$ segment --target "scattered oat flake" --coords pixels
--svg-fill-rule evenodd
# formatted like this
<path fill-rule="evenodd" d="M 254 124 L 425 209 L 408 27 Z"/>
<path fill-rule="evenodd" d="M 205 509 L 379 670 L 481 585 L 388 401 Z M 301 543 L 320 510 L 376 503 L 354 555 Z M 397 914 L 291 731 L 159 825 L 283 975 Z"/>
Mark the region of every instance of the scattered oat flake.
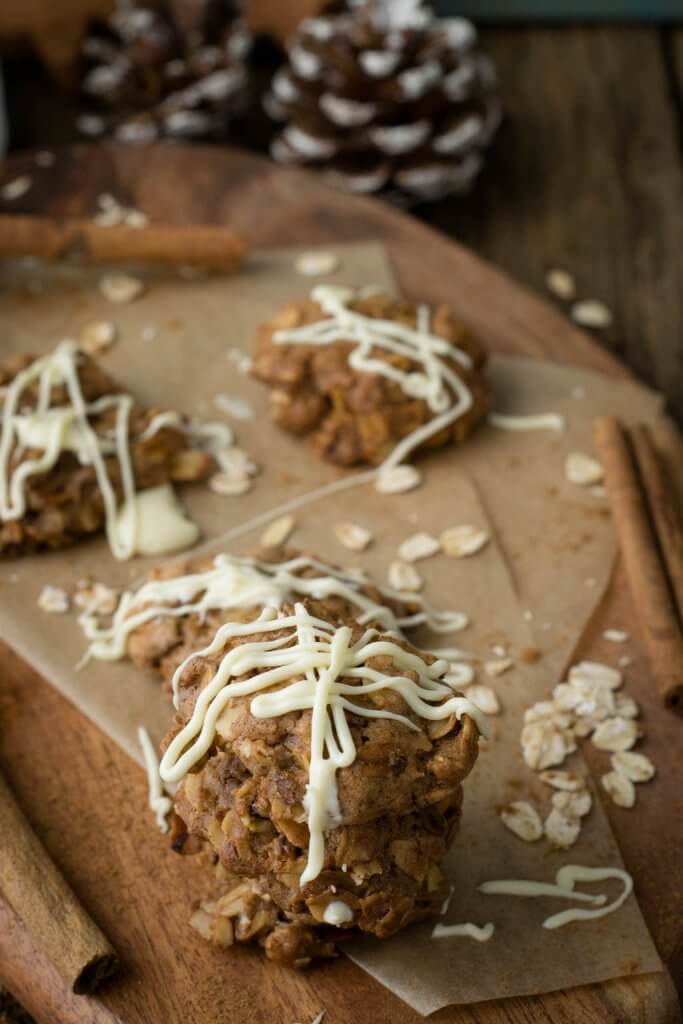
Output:
<path fill-rule="evenodd" d="M 441 535 L 440 539 L 442 548 L 445 554 L 451 557 L 461 558 L 473 555 L 482 549 L 489 541 L 489 534 L 482 528 L 469 524 L 463 524 L 446 529 Z"/>
<path fill-rule="evenodd" d="M 408 562 L 412 562 L 431 557 L 440 551 L 440 544 L 438 540 L 431 535 L 425 532 L 418 532 L 401 543 L 398 552 L 400 559 Z"/>
<path fill-rule="evenodd" d="M 632 718 L 614 717 L 600 722 L 591 738 L 592 743 L 599 749 L 614 752 L 629 750 L 635 743 L 638 737 L 638 728 Z"/>
<path fill-rule="evenodd" d="M 568 481 L 579 486 L 586 486 L 598 484 L 603 480 L 604 473 L 602 465 L 595 458 L 580 452 L 571 452 L 565 460 L 565 474 Z"/>
<path fill-rule="evenodd" d="M 553 794 L 552 798 L 552 806 L 570 818 L 580 818 L 589 814 L 592 806 L 592 798 L 590 792 L 586 789 L 582 789 L 575 792 L 567 791 L 559 791 Z"/>
<path fill-rule="evenodd" d="M 95 321 L 87 324 L 82 328 L 80 336 L 80 348 L 86 353 L 92 355 L 100 353 L 110 347 L 116 340 L 118 331 L 116 326 L 113 322 L 107 321 Z"/>
<path fill-rule="evenodd" d="M 114 613 L 118 604 L 119 596 L 117 591 L 100 582 L 92 582 L 86 579 L 79 582 L 74 598 L 74 603 L 89 614 L 110 615 Z"/>
<path fill-rule="evenodd" d="M 561 268 L 552 268 L 546 273 L 545 280 L 546 286 L 550 292 L 558 298 L 568 301 L 574 298 L 576 291 L 575 281 L 569 272 Z"/>
<path fill-rule="evenodd" d="M 641 783 L 649 781 L 654 777 L 656 770 L 651 760 L 645 755 L 630 751 L 618 751 L 611 755 L 611 763 L 614 771 L 624 776 L 634 783 Z"/>
<path fill-rule="evenodd" d="M 414 566 L 406 562 L 399 560 L 395 560 L 390 564 L 388 572 L 388 579 L 390 587 L 396 590 L 414 592 L 421 590 L 423 586 L 423 582 L 422 578 Z"/>
<path fill-rule="evenodd" d="M 381 493 L 390 494 L 395 494 L 407 492 L 419 486 L 422 480 L 421 475 L 415 467 L 406 464 L 393 467 L 380 472 L 374 488 Z"/>
<path fill-rule="evenodd" d="M 68 612 L 70 608 L 70 601 L 69 596 L 63 588 L 47 584 L 43 588 L 38 599 L 38 604 L 41 610 L 49 614 L 63 614 Z"/>
<path fill-rule="evenodd" d="M 584 778 L 570 771 L 556 770 L 547 770 L 541 772 L 539 776 L 541 781 L 555 789 L 566 792 L 577 792 L 584 788 L 585 784 Z"/>
<path fill-rule="evenodd" d="M 104 274 L 100 279 L 99 284 L 100 291 L 108 301 L 119 304 L 131 302 L 141 295 L 144 290 L 144 283 L 140 279 L 124 273 Z"/>
<path fill-rule="evenodd" d="M 218 393 L 213 397 L 213 402 L 216 407 L 227 415 L 239 420 L 250 420 L 254 418 L 254 409 L 251 402 L 242 396 L 223 393 Z"/>
<path fill-rule="evenodd" d="M 571 313 L 572 319 L 581 326 L 596 329 L 606 329 L 611 325 L 613 320 L 611 312 L 606 305 L 598 300 L 590 299 L 577 302 L 572 306 Z"/>
<path fill-rule="evenodd" d="M 19 199 L 28 192 L 32 185 L 32 179 L 27 175 L 23 175 L 5 184 L 0 189 L 0 195 L 4 201 L 13 201 Z"/>
<path fill-rule="evenodd" d="M 581 828 L 581 818 L 569 817 L 554 806 L 545 821 L 544 830 L 546 836 L 551 845 L 559 849 L 567 849 L 575 843 L 579 836 Z"/>
<path fill-rule="evenodd" d="M 277 547 L 285 542 L 294 530 L 295 525 L 295 521 L 293 517 L 288 515 L 279 518 L 270 523 L 261 536 L 260 543 L 263 547 Z"/>
<path fill-rule="evenodd" d="M 149 222 L 147 215 L 143 211 L 133 208 L 123 210 L 123 222 L 129 227 L 138 229 L 146 227 Z"/>
<path fill-rule="evenodd" d="M 512 659 L 508 657 L 504 657 L 484 662 L 484 670 L 487 675 L 495 677 L 502 675 L 511 669 L 514 663 Z"/>
<path fill-rule="evenodd" d="M 496 693 L 488 686 L 481 684 L 473 684 L 468 689 L 468 698 L 487 715 L 496 715 L 500 713 L 500 704 Z"/>
<path fill-rule="evenodd" d="M 537 811 L 531 804 L 525 801 L 516 801 L 505 807 L 500 813 L 501 820 L 506 827 L 517 836 L 527 842 L 534 842 L 541 838 L 543 831 L 543 824 Z"/>
<path fill-rule="evenodd" d="M 529 723 L 524 726 L 521 737 L 522 752 L 525 762 L 532 770 L 539 771 L 561 765 L 571 751 L 567 732 L 557 727 L 552 720 L 548 720 Z"/>
<path fill-rule="evenodd" d="M 568 679 L 570 683 L 586 683 L 591 685 L 604 686 L 611 690 L 619 688 L 623 678 L 621 672 L 611 667 L 597 662 L 583 661 L 571 666 Z"/>
<path fill-rule="evenodd" d="M 212 475 L 208 482 L 209 488 L 215 493 L 224 496 L 240 496 L 248 492 L 252 486 L 252 481 L 248 475 L 243 475 L 224 472 L 219 472 Z"/>
<path fill-rule="evenodd" d="M 628 632 L 618 629 L 608 629 L 603 632 L 603 637 L 610 642 L 615 643 L 625 643 L 630 639 L 630 635 Z"/>
<path fill-rule="evenodd" d="M 638 704 L 634 698 L 626 694 L 619 693 L 615 695 L 615 713 L 618 717 L 627 718 L 637 718 L 641 712 Z"/>
<path fill-rule="evenodd" d="M 321 250 L 302 252 L 296 259 L 295 264 L 295 268 L 298 273 L 307 276 L 321 276 L 331 274 L 339 268 L 340 264 L 340 259 L 336 254 L 328 251 Z"/>
<path fill-rule="evenodd" d="M 623 808 L 631 808 L 635 805 L 636 799 L 636 790 L 632 781 L 625 775 L 617 771 L 611 771 L 602 776 L 601 783 L 604 789 L 610 797 L 614 804 Z"/>
<path fill-rule="evenodd" d="M 348 522 L 336 524 L 334 528 L 334 532 L 337 539 L 345 548 L 355 551 L 363 551 L 370 545 L 373 539 L 372 533 L 360 525 Z"/>

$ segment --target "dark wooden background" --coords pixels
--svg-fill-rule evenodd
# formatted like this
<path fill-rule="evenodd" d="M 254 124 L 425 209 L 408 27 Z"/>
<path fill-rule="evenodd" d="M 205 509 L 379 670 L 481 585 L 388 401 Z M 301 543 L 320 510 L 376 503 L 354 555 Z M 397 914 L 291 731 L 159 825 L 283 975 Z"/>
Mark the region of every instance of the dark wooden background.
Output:
<path fill-rule="evenodd" d="M 581 297 L 600 298 L 614 313 L 613 327 L 595 336 L 628 364 L 641 379 L 665 392 L 676 420 L 683 426 L 683 27 L 635 26 L 482 28 L 482 46 L 495 60 L 508 117 L 477 187 L 467 199 L 449 199 L 415 209 L 416 216 L 465 243 L 533 288 L 544 290 L 544 274 L 551 265 L 566 268 L 575 276 Z M 55 145 L 74 139 L 73 102 L 56 92 L 34 61 L 14 59 L 6 64 L 6 83 L 12 128 L 12 148 Z M 237 128 L 235 142 L 263 151 L 267 142 L 267 122 L 253 112 Z M 257 64 L 264 79 L 273 63 L 273 54 L 259 47 Z"/>

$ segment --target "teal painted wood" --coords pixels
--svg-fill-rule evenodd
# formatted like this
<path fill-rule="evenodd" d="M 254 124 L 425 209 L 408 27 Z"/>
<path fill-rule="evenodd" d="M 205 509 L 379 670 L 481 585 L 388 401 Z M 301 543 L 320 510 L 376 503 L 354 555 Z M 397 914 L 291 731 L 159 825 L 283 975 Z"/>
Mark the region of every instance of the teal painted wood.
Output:
<path fill-rule="evenodd" d="M 578 22 L 612 20 L 671 21 L 683 23 L 683 0 L 436 0 L 435 5 L 440 14 L 464 14 L 478 21 L 489 20 L 507 21 L 536 19 L 546 21 Z"/>

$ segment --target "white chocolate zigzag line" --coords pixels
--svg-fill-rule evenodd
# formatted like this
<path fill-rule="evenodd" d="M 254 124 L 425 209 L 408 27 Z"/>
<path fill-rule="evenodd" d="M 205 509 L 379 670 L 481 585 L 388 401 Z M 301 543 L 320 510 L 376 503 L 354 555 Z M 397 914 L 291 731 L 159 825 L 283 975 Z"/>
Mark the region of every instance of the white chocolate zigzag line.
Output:
<path fill-rule="evenodd" d="M 279 615 L 275 609 L 266 608 L 259 619 L 250 623 L 228 623 L 219 628 L 209 646 L 185 659 L 174 674 L 173 687 L 176 694 L 184 671 L 195 657 L 208 657 L 223 651 L 229 639 L 286 630 L 285 637 L 243 643 L 224 654 L 209 683 L 199 693 L 189 720 L 175 736 L 161 760 L 160 774 L 163 781 L 178 783 L 211 747 L 222 711 L 234 697 L 253 696 L 249 710 L 255 718 L 270 718 L 309 708 L 312 712 L 311 757 L 305 802 L 310 838 L 307 865 L 301 877 L 302 885 L 318 876 L 324 862 L 324 830 L 339 823 L 336 771 L 354 762 L 357 753 L 345 714 L 346 710 L 363 717 L 391 719 L 417 731 L 419 727 L 405 715 L 364 706 L 349 698 L 389 689 L 396 691 L 415 714 L 429 722 L 468 714 L 484 736 L 488 733 L 482 711 L 465 697 L 453 696 L 451 688 L 439 680 L 450 668 L 444 659 L 430 664 L 393 642 L 380 639 L 377 630 L 369 629 L 352 645 L 350 627 L 336 627 L 309 614 L 303 605 L 297 602 L 294 615 Z M 387 655 L 398 668 L 418 674 L 417 684 L 407 675 L 390 676 L 367 666 L 368 659 Z M 233 680 L 250 672 L 257 673 L 239 682 Z M 359 680 L 357 685 L 341 681 L 349 678 Z"/>

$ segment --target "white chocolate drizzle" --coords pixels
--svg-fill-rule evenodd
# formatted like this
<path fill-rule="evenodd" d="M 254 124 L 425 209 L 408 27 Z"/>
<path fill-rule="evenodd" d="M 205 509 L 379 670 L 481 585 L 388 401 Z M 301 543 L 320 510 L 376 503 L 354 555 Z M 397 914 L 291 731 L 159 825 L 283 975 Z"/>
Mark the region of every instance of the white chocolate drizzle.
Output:
<path fill-rule="evenodd" d="M 116 660 L 125 657 L 127 640 L 131 632 L 150 621 L 162 617 L 196 615 L 201 618 L 212 610 L 244 609 L 269 606 L 279 608 L 286 602 L 305 596 L 320 599 L 338 597 L 349 601 L 356 610 L 359 624 L 377 621 L 386 629 L 401 635 L 404 630 L 424 625 L 438 634 L 462 630 L 467 624 L 467 617 L 460 612 L 433 610 L 420 595 L 404 593 L 386 588 L 377 588 L 384 598 L 408 602 L 418 608 L 414 613 L 398 616 L 386 605 L 378 603 L 363 593 L 362 587 L 370 582 L 364 574 L 344 571 L 307 556 L 299 556 L 279 564 L 222 553 L 215 556 L 212 566 L 203 571 L 165 579 L 150 580 L 134 591 L 124 591 L 110 624 L 102 626 L 101 617 L 86 608 L 79 618 L 79 622 L 90 644 L 85 659 Z M 472 672 L 469 666 L 451 666 L 450 671 Z M 440 657 L 451 657 L 451 650 L 434 652 Z M 312 569 L 316 575 L 308 577 L 295 574 Z M 462 652 L 454 651 L 454 657 L 460 657 Z"/>
<path fill-rule="evenodd" d="M 381 375 L 397 383 L 408 396 L 425 401 L 434 418 L 413 431 L 396 446 L 381 466 L 378 472 L 399 464 L 416 448 L 463 416 L 472 407 L 472 393 L 460 376 L 451 369 L 445 360 L 448 356 L 468 370 L 473 364 L 469 355 L 450 341 L 430 331 L 431 314 L 428 307 L 420 305 L 415 328 L 392 321 L 366 316 L 349 308 L 357 293 L 350 289 L 331 285 L 319 285 L 311 292 L 311 298 L 319 304 L 327 318 L 297 328 L 275 331 L 273 341 L 280 344 L 330 345 L 340 340 L 357 344 L 348 356 L 349 365 L 356 371 Z M 373 357 L 372 352 L 377 349 L 407 358 L 420 365 L 420 370 L 403 371 L 387 361 Z"/>
<path fill-rule="evenodd" d="M 168 832 L 169 827 L 166 819 L 172 808 L 172 800 L 164 794 L 162 781 L 159 772 L 159 765 L 152 742 L 145 726 L 138 726 L 138 739 L 141 746 L 148 779 L 149 807 L 154 813 L 159 830 L 163 833 Z"/>
<path fill-rule="evenodd" d="M 79 380 L 78 367 L 80 352 L 75 341 L 65 340 L 51 353 L 35 361 L 17 374 L 4 393 L 0 447 L 0 519 L 7 521 L 19 519 L 27 512 L 25 485 L 28 478 L 51 471 L 64 451 L 74 452 L 81 464 L 93 467 L 104 505 L 107 537 L 113 554 L 119 560 L 128 559 L 143 547 L 151 549 L 141 536 L 149 536 L 149 516 L 159 517 L 156 529 L 173 540 L 171 548 L 154 545 L 154 553 L 178 549 L 180 534 L 180 519 L 184 524 L 184 536 L 190 544 L 198 537 L 197 527 L 179 513 L 179 506 L 162 487 L 147 496 L 136 492 L 129 442 L 129 424 L 133 401 L 128 394 L 106 395 L 86 404 Z M 101 437 L 92 427 L 89 418 L 109 409 L 115 410 L 115 425 L 112 437 Z M 118 459 L 123 499 L 120 503 L 108 472 L 105 457 L 113 455 Z M 139 439 L 144 440 L 166 425 L 171 414 L 163 414 L 154 418 Z M 30 384 L 37 388 L 37 403 L 32 413 L 22 412 L 22 401 Z M 68 405 L 51 406 L 52 390 L 59 387 L 67 389 Z M 37 457 L 21 461 L 12 469 L 11 460 L 22 455 L 26 448 L 42 451 Z M 180 418 L 174 413 L 174 426 Z"/>
<path fill-rule="evenodd" d="M 350 906 L 342 900 L 336 900 L 329 903 L 325 909 L 323 919 L 325 923 L 338 927 L 353 921 L 353 912 Z"/>
<path fill-rule="evenodd" d="M 594 868 L 570 864 L 562 867 L 557 871 L 555 884 L 546 883 L 529 880 L 501 880 L 485 882 L 479 888 L 482 893 L 493 895 L 501 894 L 532 897 L 543 896 L 557 897 L 592 904 L 592 909 L 573 908 L 554 914 L 544 920 L 543 927 L 552 930 L 575 921 L 600 918 L 615 911 L 621 907 L 633 890 L 633 882 L 631 876 L 622 869 L 616 867 Z M 623 882 L 624 887 L 620 895 L 608 904 L 605 894 L 592 895 L 574 889 L 577 882 L 587 882 L 602 881 L 609 879 L 617 879 Z"/>
<path fill-rule="evenodd" d="M 493 923 L 489 922 L 481 926 L 468 922 L 452 925 L 436 924 L 431 934 L 432 939 L 455 937 L 466 937 L 474 939 L 479 942 L 484 942 L 490 940 L 495 931 L 495 927 Z"/>
<path fill-rule="evenodd" d="M 489 413 L 488 422 L 495 427 L 512 431 L 552 430 L 560 432 L 565 430 L 565 418 L 559 413 L 547 413 L 532 415 L 511 415 L 496 413 Z"/>
<path fill-rule="evenodd" d="M 232 638 L 246 638 L 222 655 L 212 678 L 198 695 L 190 719 L 176 735 L 161 760 L 160 774 L 163 781 L 177 783 L 211 748 L 221 713 L 233 698 L 254 695 L 249 708 L 254 718 L 271 718 L 302 710 L 312 711 L 309 777 L 304 803 L 309 831 L 308 859 L 299 883 L 303 886 L 317 877 L 324 864 L 324 832 L 341 822 L 335 773 L 354 762 L 357 752 L 345 712 L 369 718 L 391 719 L 419 732 L 419 728 L 408 716 L 358 703 L 355 698 L 385 690 L 398 692 L 413 713 L 429 722 L 467 714 L 484 736 L 487 732 L 484 715 L 469 699 L 453 695 L 450 687 L 439 680 L 450 668 L 445 659 L 430 664 L 369 628 L 354 644 L 349 626 L 336 627 L 312 615 L 298 602 L 293 615 L 278 613 L 274 608 L 265 608 L 259 620 L 248 623 L 225 623 L 206 648 L 189 656 L 174 673 L 173 688 L 177 705 L 179 684 L 184 671 L 193 658 L 220 654 Z M 389 656 L 397 669 L 417 675 L 417 683 L 408 674 L 388 675 L 367 665 L 376 656 Z M 278 633 L 275 639 L 246 640 L 251 635 Z M 235 680 L 250 673 L 256 673 L 240 681 Z"/>

